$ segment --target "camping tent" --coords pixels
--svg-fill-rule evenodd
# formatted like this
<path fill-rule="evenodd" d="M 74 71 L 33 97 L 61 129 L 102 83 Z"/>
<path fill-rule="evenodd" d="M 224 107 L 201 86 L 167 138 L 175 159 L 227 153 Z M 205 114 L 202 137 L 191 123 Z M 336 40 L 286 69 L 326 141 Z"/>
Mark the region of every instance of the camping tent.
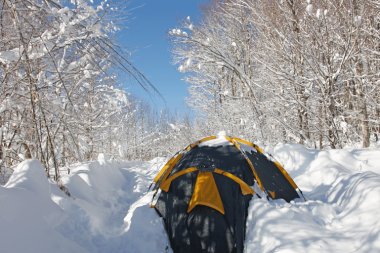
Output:
<path fill-rule="evenodd" d="M 176 253 L 216 252 L 220 253 L 243 252 L 246 220 L 249 203 L 253 195 L 270 199 L 283 199 L 289 201 L 299 197 L 296 191 L 297 186 L 281 165 L 257 146 L 247 141 L 219 134 L 221 135 L 209 137 L 197 142 L 180 151 L 166 163 L 154 180 L 155 185 L 153 189 L 160 192 L 155 205 L 151 205 L 163 219 L 172 249 Z M 252 189 L 255 183 L 259 189 L 261 196 Z"/>

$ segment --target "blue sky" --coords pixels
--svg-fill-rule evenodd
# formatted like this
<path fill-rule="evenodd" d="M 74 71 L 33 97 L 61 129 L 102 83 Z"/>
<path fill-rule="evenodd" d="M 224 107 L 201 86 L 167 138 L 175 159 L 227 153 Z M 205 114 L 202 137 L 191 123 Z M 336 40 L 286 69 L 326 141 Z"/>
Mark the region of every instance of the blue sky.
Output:
<path fill-rule="evenodd" d="M 128 28 L 123 30 L 120 34 L 120 40 L 123 46 L 135 48 L 136 52 L 133 53 L 131 59 L 136 67 L 144 74 L 163 96 L 166 101 L 166 106 L 163 100 L 157 96 L 152 100 L 136 82 L 128 82 L 124 87 L 129 87 L 128 92 L 135 94 L 150 103 L 154 107 L 161 109 L 167 106 L 172 112 L 176 109 L 182 112 L 186 112 L 186 106 L 183 98 L 188 95 L 187 88 L 187 84 L 181 80 L 185 76 L 177 70 L 177 66 L 172 65 L 171 53 L 169 51 L 170 45 L 166 38 L 167 31 L 176 27 L 178 19 L 190 16 L 195 23 L 199 12 L 199 3 L 205 2 L 201 0 L 134 0 L 129 6 L 130 9 L 143 5 L 142 7 L 132 10 L 129 17 Z"/>

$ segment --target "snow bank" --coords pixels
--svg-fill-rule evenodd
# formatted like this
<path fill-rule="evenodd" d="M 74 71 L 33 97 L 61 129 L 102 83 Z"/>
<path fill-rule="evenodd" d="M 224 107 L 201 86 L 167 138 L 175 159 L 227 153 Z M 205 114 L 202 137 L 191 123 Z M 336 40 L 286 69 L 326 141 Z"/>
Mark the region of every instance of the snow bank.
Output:
<path fill-rule="evenodd" d="M 73 197 L 68 197 L 52 182 L 47 179 L 42 165 L 37 160 L 28 160 L 20 164 L 4 187 L 0 186 L 0 243 L 2 252 L 156 252 L 164 252 L 168 242 L 161 219 L 150 206 L 153 192 L 147 192 L 148 187 L 167 159 L 157 158 L 149 162 L 109 162 L 106 157 L 100 157 L 98 161 L 82 164 L 71 168 L 71 173 L 62 175 L 62 181 L 68 188 Z M 246 252 L 279 252 L 283 253 L 298 252 L 380 252 L 380 149 L 349 149 L 320 151 L 306 148 L 297 144 L 280 144 L 273 148 L 259 144 L 260 148 L 274 156 L 285 168 L 303 191 L 307 201 L 299 199 L 288 203 L 282 200 L 269 201 L 253 197 L 248 212 L 246 243 Z M 219 137 L 215 142 L 208 143 L 208 145 L 221 145 Z"/>
<path fill-rule="evenodd" d="M 50 190 L 50 185 L 47 178 L 43 165 L 37 160 L 30 159 L 32 160 L 27 160 L 19 164 L 14 171 L 10 179 L 5 186 L 7 188 L 23 188 L 31 191 L 42 197 L 46 197 L 50 198 L 51 193 Z"/>
<path fill-rule="evenodd" d="M 18 252 L 22 253 L 33 252 L 45 253 L 57 252 L 163 252 L 167 244 L 166 235 L 162 222 L 154 210 L 150 209 L 151 193 L 146 194 L 149 185 L 165 162 L 164 158 L 157 158 L 149 162 L 110 162 L 105 159 L 89 163 L 85 163 L 71 169 L 71 173 L 62 175 L 62 181 L 68 188 L 73 197 L 68 197 L 52 182 L 47 179 L 43 166 L 37 160 L 27 160 L 18 166 L 5 187 L 0 187 L 0 243 L 2 252 Z"/>
<path fill-rule="evenodd" d="M 279 144 L 273 149 L 273 154 L 289 173 L 297 184 L 304 192 L 307 202 L 299 199 L 288 204 L 284 200 L 269 201 L 262 199 L 253 199 L 250 206 L 247 227 L 246 247 L 248 252 L 380 252 L 380 215 L 378 211 L 380 207 L 380 177 L 378 173 L 380 164 L 372 161 L 380 159 L 380 149 L 350 149 L 321 151 L 306 148 L 298 144 Z"/>
<path fill-rule="evenodd" d="M 54 229 L 65 223 L 70 224 L 69 218 L 65 212 L 50 199 L 50 185 L 45 174 L 43 166 L 36 160 L 26 160 L 18 166 L 5 187 L 0 186 L 0 245 L 2 252 L 11 252 L 15 253 L 34 252 L 44 253 L 55 252 L 86 252 L 74 242 L 68 240 L 60 233 Z"/>

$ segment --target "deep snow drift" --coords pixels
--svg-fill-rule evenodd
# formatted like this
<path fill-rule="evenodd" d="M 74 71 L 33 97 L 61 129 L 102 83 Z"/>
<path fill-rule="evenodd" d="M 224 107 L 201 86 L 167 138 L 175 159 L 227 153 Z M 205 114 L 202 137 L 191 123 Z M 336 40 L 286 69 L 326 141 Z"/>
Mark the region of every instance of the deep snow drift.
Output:
<path fill-rule="evenodd" d="M 165 162 L 166 158 L 157 158 L 149 162 L 110 162 L 103 159 L 71 168 L 70 174 L 62 171 L 62 179 L 73 197 L 68 197 L 52 182 L 46 178 L 42 165 L 37 160 L 27 160 L 19 165 L 5 186 L 0 186 L 0 252 L 50 252 L 171 252 L 166 248 L 168 242 L 161 219 L 150 206 L 153 192 L 147 192 L 149 185 Z M 306 148 L 297 144 L 279 144 L 275 148 L 265 147 L 265 151 L 271 153 L 285 168 L 303 191 L 307 202 L 300 199 L 289 203 L 281 200 L 271 201 L 253 198 L 250 204 L 247 226 L 246 245 L 246 252 L 300 252 L 380 252 L 380 149 L 349 149 L 321 151 Z"/>

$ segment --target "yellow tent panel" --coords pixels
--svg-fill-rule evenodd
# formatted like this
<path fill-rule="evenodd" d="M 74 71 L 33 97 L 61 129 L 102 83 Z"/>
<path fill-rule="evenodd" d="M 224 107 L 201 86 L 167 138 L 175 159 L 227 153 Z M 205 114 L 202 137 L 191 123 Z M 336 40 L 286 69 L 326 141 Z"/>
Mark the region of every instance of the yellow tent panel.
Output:
<path fill-rule="evenodd" d="M 208 206 L 217 210 L 223 214 L 225 214 L 225 212 L 215 181 L 213 177 L 212 172 L 203 172 L 199 171 L 194 189 L 190 203 L 187 211 L 188 213 L 197 205 L 203 205 Z"/>

